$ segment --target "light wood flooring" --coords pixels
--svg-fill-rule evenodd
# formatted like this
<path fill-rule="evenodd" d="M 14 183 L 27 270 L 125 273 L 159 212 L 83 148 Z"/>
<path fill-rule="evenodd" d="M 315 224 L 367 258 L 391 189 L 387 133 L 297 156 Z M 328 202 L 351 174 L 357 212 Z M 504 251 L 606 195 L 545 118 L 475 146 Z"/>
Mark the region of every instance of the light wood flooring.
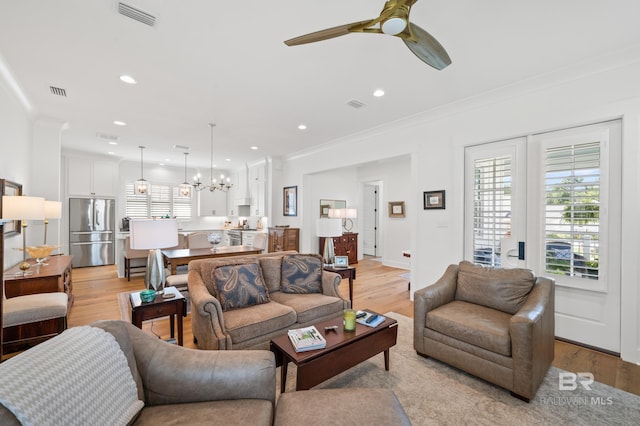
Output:
<path fill-rule="evenodd" d="M 82 268 L 73 269 L 73 290 L 75 301 L 69 316 L 69 326 L 84 325 L 98 319 L 121 319 L 116 296 L 120 292 L 140 290 L 144 288 L 143 276 L 133 277 L 130 282 L 123 278 L 117 278 L 115 266 Z M 367 308 L 381 313 L 393 311 L 409 317 L 413 317 L 413 302 L 409 300 L 408 280 L 400 276 L 408 271 L 384 266 L 378 261 L 368 258 L 355 265 L 357 269 L 357 278 L 354 282 L 354 307 L 358 309 Z M 573 372 L 590 372 L 594 374 L 595 380 L 635 394 L 640 395 L 640 366 L 623 361 L 617 357 L 564 342 L 556 341 L 554 366 Z M 169 334 L 169 323 L 167 318 L 144 323 L 143 330 L 167 338 Z M 194 348 L 189 314 L 184 320 L 184 338 L 185 346 Z M 344 279 L 340 291 L 348 299 L 348 283 Z"/>

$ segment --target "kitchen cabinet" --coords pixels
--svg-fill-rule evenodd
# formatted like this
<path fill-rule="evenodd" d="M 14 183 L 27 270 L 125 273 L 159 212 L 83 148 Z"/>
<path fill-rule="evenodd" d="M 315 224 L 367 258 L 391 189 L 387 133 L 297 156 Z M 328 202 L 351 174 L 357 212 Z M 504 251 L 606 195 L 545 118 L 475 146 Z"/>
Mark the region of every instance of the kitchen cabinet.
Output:
<path fill-rule="evenodd" d="M 101 196 L 116 197 L 119 178 L 117 165 L 115 162 L 78 157 L 66 157 L 67 196 Z"/>
<path fill-rule="evenodd" d="M 260 164 L 249 169 L 249 181 L 251 205 L 251 215 L 256 216 L 266 216 L 266 205 L 265 201 L 266 197 L 266 164 Z"/>
<path fill-rule="evenodd" d="M 198 192 L 198 212 L 199 216 L 227 216 L 227 192 L 217 190 L 212 192 L 207 189 Z"/>
<path fill-rule="evenodd" d="M 358 233 L 345 233 L 341 236 L 335 237 L 332 238 L 334 243 L 334 251 L 336 256 L 347 256 L 349 259 L 349 264 L 354 264 L 358 263 Z M 325 237 L 319 237 L 319 253 L 323 254 Z"/>
<path fill-rule="evenodd" d="M 292 250 L 299 251 L 299 228 L 268 227 L 268 252 L 272 252 Z"/>

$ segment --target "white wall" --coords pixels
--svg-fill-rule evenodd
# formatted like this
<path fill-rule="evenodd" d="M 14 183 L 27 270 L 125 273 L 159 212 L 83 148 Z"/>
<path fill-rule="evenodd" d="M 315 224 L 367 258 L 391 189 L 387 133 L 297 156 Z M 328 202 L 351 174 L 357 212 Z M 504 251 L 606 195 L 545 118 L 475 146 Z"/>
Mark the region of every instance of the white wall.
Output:
<path fill-rule="evenodd" d="M 2 154 L 0 156 L 0 177 L 23 185 L 23 189 L 26 194 L 31 190 L 30 183 L 30 163 L 29 159 L 32 151 L 31 144 L 31 125 L 29 117 L 22 104 L 18 102 L 13 92 L 7 85 L 3 78 L 0 78 L 0 146 Z M 22 260 L 22 252 L 14 249 L 22 247 L 22 236 L 18 235 L 4 239 L 4 269 L 11 267 Z"/>
<path fill-rule="evenodd" d="M 407 212 L 411 229 L 410 235 L 412 287 L 414 291 L 433 283 L 451 263 L 456 263 L 463 258 L 463 166 L 464 146 L 621 117 L 623 121 L 623 168 L 622 260 L 622 359 L 640 364 L 640 293 L 637 287 L 639 279 L 638 263 L 639 249 L 637 245 L 640 228 L 637 222 L 637 212 L 640 208 L 640 175 L 637 165 L 640 159 L 640 85 L 636 84 L 640 71 L 640 46 L 588 63 L 580 64 L 471 99 L 345 139 L 307 153 L 286 158 L 282 173 L 282 181 L 306 183 L 299 191 L 306 192 L 307 175 L 336 167 L 347 167 L 404 154 L 411 154 L 411 178 L 409 184 Z M 422 196 L 424 191 L 446 189 L 446 210 L 422 210 Z M 335 156 L 336 144 L 340 144 L 340 156 Z"/>

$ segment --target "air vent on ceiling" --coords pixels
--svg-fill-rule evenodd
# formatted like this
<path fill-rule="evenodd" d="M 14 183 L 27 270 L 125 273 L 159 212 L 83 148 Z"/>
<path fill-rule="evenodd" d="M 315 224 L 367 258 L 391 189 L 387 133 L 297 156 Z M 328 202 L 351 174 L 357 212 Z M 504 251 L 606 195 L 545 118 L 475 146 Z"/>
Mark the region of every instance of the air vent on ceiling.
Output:
<path fill-rule="evenodd" d="M 155 25 L 156 17 L 133 6 L 120 2 L 118 4 L 118 12 L 122 15 L 152 27 Z"/>
<path fill-rule="evenodd" d="M 97 132 L 96 135 L 98 139 L 110 142 L 116 142 L 119 140 L 119 136 L 103 133 Z"/>
<path fill-rule="evenodd" d="M 356 109 L 358 109 L 362 108 L 366 106 L 366 104 L 358 100 L 354 100 L 347 101 L 346 104 Z"/>
<path fill-rule="evenodd" d="M 66 97 L 66 91 L 65 89 L 52 86 L 50 86 L 50 89 L 51 93 L 55 95 L 60 96 Z"/>
<path fill-rule="evenodd" d="M 173 147 L 174 149 L 178 149 L 183 151 L 190 150 L 190 148 L 189 146 L 179 145 L 174 145 Z"/>

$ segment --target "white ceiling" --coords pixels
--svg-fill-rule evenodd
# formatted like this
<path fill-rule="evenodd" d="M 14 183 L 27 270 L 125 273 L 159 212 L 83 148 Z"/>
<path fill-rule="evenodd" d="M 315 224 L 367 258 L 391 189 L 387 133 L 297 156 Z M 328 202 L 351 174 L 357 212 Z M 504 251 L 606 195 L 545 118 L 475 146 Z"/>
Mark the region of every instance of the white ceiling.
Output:
<path fill-rule="evenodd" d="M 139 145 L 146 145 L 145 160 L 183 166 L 183 152 L 172 147 L 176 144 L 192 146 L 188 165 L 208 169 L 210 162 L 210 122 L 215 122 L 215 163 L 222 168 L 237 168 L 268 156 L 279 156 L 303 150 L 446 104 L 640 43 L 640 3 L 636 0 L 543 0 L 529 1 L 485 0 L 421 0 L 413 6 L 410 20 L 436 37 L 452 57 L 452 66 L 438 72 L 417 59 L 397 37 L 372 34 L 355 34 L 307 45 L 288 47 L 282 41 L 309 32 L 378 16 L 383 0 L 256 0 L 234 1 L 189 0 L 128 0 L 124 1 L 158 17 L 153 28 L 117 14 L 117 0 L 0 0 L 0 57 L 17 82 L 37 116 L 52 117 L 69 123 L 63 137 L 63 148 L 106 154 L 110 150 L 119 158 L 139 160 Z M 119 136 L 119 144 L 114 147 L 96 137 L 96 132 Z M 133 75 L 140 83 L 132 87 L 118 81 L 121 74 Z M 66 89 L 66 97 L 52 95 L 49 85 Z M 364 108 L 354 109 L 345 103 L 355 99 L 367 104 Z M 380 87 L 388 93 L 383 98 L 374 98 L 371 93 Z M 129 123 L 125 128 L 113 124 L 114 119 Z M 301 122 L 309 126 L 305 132 L 296 128 Z"/>

